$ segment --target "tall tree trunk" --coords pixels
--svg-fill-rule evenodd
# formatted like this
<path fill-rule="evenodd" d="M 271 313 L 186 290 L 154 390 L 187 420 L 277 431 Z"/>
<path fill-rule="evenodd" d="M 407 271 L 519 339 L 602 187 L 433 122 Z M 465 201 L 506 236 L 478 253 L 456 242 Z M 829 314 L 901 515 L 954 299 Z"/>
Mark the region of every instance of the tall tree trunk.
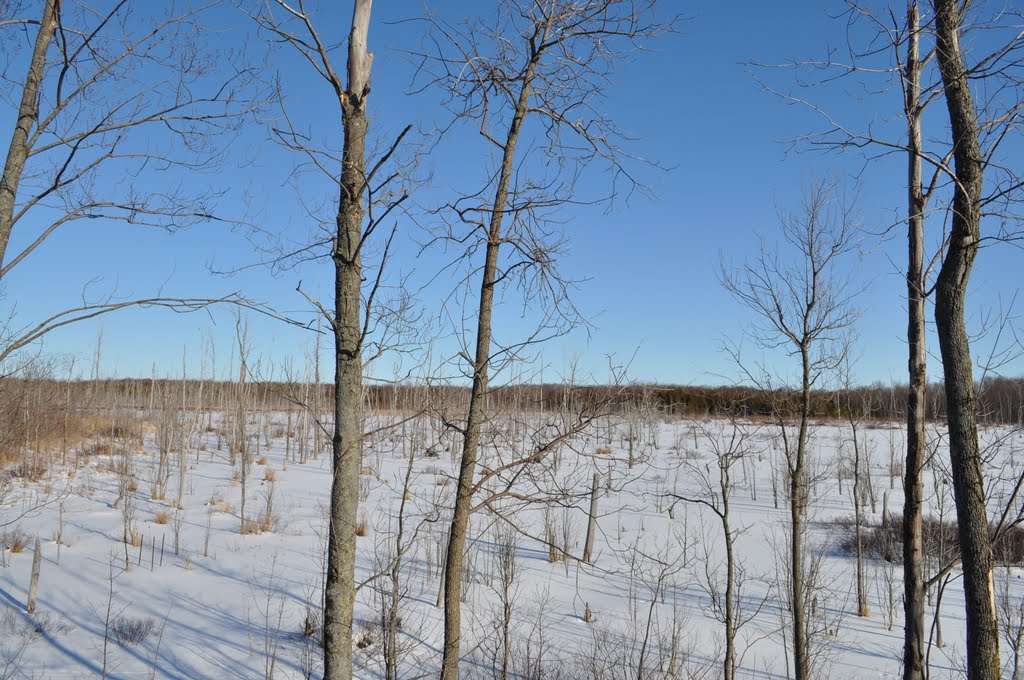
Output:
<path fill-rule="evenodd" d="M 362 450 L 362 357 L 361 288 L 362 266 L 360 249 L 365 209 L 362 202 L 366 179 L 366 139 L 368 124 L 365 99 L 368 94 L 372 57 L 366 49 L 372 0 L 355 0 L 348 54 L 348 87 L 339 96 L 342 111 L 344 134 L 341 183 L 336 236 L 332 255 L 335 268 L 335 303 L 333 325 L 335 345 L 335 378 L 334 427 L 332 440 L 333 474 L 325 594 L 324 647 L 324 680 L 352 679 L 352 623 L 355 594 L 354 574 L 359 487 L 359 469 Z"/>
<path fill-rule="evenodd" d="M 736 577 L 735 537 L 731 530 L 729 496 L 731 489 L 731 485 L 728 467 L 720 465 L 720 486 L 722 502 L 722 510 L 719 516 L 722 524 L 726 555 L 726 582 L 724 595 L 725 647 L 723 666 L 723 680 L 735 680 L 737 662 L 735 644 L 736 633 L 735 594 L 736 587 L 735 583 Z"/>
<path fill-rule="evenodd" d="M 467 532 L 474 488 L 474 478 L 478 455 L 484 402 L 488 386 L 490 361 L 493 302 L 504 218 L 520 132 L 528 110 L 536 68 L 542 53 L 536 50 L 525 70 L 514 113 L 508 129 L 494 197 L 491 204 L 486 251 L 480 293 L 476 343 L 473 367 L 473 380 L 463 441 L 463 447 L 444 571 L 444 638 L 441 680 L 457 680 L 460 654 L 461 622 L 461 593 L 463 562 Z"/>
<path fill-rule="evenodd" d="M 800 419 L 795 460 L 788 461 L 790 481 L 791 543 L 790 565 L 791 607 L 793 630 L 794 680 L 810 680 L 810 658 L 808 642 L 806 635 L 806 587 L 803 565 L 803 516 L 806 490 L 804 465 L 810 418 L 810 363 L 809 350 L 805 345 L 801 347 L 802 367 L 802 386 Z"/>
<path fill-rule="evenodd" d="M 980 148 L 976 112 L 960 44 L 961 18 L 959 0 L 933 0 L 936 22 L 936 54 L 944 88 L 953 140 L 956 186 L 949 243 L 938 277 L 936 289 L 936 322 L 944 372 L 951 467 L 963 569 L 967 632 L 967 667 L 969 680 L 996 680 L 1000 675 L 997 625 L 992 584 L 993 553 L 990 539 L 976 421 L 976 402 L 969 342 L 964 319 L 968 280 L 979 246 L 983 176 L 983 162 Z"/>
<path fill-rule="evenodd" d="M 854 406 L 850 403 L 850 421 L 854 454 L 853 477 L 853 486 L 852 490 L 854 505 L 856 553 L 856 580 L 857 616 L 863 617 L 870 616 L 866 584 L 865 563 L 863 545 L 863 523 L 861 503 L 862 490 L 861 471 L 861 459 L 858 439 L 859 433 L 856 419 L 853 413 Z"/>
<path fill-rule="evenodd" d="M 904 74 L 905 86 L 904 108 L 908 127 L 908 257 L 907 280 L 908 304 L 908 358 L 909 386 L 907 398 L 907 446 L 904 470 L 904 508 L 902 529 L 904 583 L 904 680 L 925 680 L 925 589 L 923 576 L 922 521 L 923 486 L 922 481 L 925 456 L 926 384 L 925 299 L 923 275 L 924 241 L 923 237 L 925 200 L 922 182 L 922 109 L 920 93 L 921 65 L 919 58 L 919 12 L 916 0 L 910 0 L 907 12 L 908 44 Z"/>
<path fill-rule="evenodd" d="M 33 128 L 38 121 L 41 83 L 44 74 L 47 52 L 56 30 L 59 7 L 59 0 L 44 0 L 44 7 L 24 85 L 15 128 L 13 132 L 0 183 L 0 267 L 4 264 L 6 251 L 12 230 L 18 189 L 30 148 L 30 136 Z"/>

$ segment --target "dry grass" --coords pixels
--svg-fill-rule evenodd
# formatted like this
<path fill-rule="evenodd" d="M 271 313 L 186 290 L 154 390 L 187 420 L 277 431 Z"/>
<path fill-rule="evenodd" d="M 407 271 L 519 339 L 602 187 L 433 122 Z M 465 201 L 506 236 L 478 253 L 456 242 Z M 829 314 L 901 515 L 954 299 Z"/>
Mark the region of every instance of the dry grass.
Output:
<path fill-rule="evenodd" d="M 355 528 L 355 535 L 359 537 L 365 537 L 367 534 L 367 523 L 365 515 L 361 515 L 359 519 Z"/>
<path fill-rule="evenodd" d="M 266 468 L 264 475 L 264 481 L 272 483 L 276 481 L 276 471 L 271 468 Z"/>
<path fill-rule="evenodd" d="M 140 547 L 142 543 L 143 537 L 140 531 L 133 529 L 130 534 L 130 543 L 132 547 Z"/>
<path fill-rule="evenodd" d="M 12 553 L 22 553 L 26 549 L 28 542 L 28 536 L 19 530 L 15 529 L 7 534 L 4 538 L 4 543 L 9 551 Z"/>
<path fill-rule="evenodd" d="M 256 462 L 257 465 L 266 465 L 267 463 L 267 457 L 265 456 L 261 456 Z"/>
<path fill-rule="evenodd" d="M 170 518 L 170 514 L 168 510 L 160 510 L 155 513 L 153 520 L 155 524 L 161 525 L 165 525 L 169 523 Z"/>
<path fill-rule="evenodd" d="M 612 453 L 612 449 L 607 446 L 603 446 L 605 447 L 600 447 L 596 448 L 595 453 L 598 455 L 609 455 Z"/>
<path fill-rule="evenodd" d="M 257 518 L 244 520 L 241 533 L 247 535 L 255 535 L 273 532 L 277 523 L 276 518 L 269 514 L 265 514 Z"/>

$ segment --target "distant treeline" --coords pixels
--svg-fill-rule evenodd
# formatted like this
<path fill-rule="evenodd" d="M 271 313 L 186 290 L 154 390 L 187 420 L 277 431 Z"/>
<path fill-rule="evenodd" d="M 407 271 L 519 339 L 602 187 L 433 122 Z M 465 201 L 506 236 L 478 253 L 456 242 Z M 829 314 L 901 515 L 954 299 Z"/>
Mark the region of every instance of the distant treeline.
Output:
<path fill-rule="evenodd" d="M 747 386 L 692 386 L 655 384 L 618 386 L 543 384 L 494 387 L 487 397 L 490 408 L 537 410 L 556 410 L 604 403 L 613 411 L 651 410 L 678 416 L 720 416 L 733 413 L 751 417 L 768 416 L 775 412 L 795 413 L 800 395 L 794 390 L 779 389 L 769 393 Z M 31 393 L 33 398 L 24 400 L 40 406 L 95 409 L 114 408 L 158 409 L 168 407 L 176 408 L 227 409 L 237 404 L 238 382 L 156 379 L 125 379 L 71 382 L 46 379 L 7 378 L 0 381 L 5 403 L 22 401 L 14 395 Z M 865 419 L 904 420 L 907 386 L 877 384 L 848 390 L 819 391 L 813 394 L 812 409 L 815 418 L 844 418 L 851 413 Z M 459 409 L 468 399 L 469 387 L 402 383 L 366 386 L 366 406 L 371 410 Z M 334 386 L 284 382 L 255 382 L 247 385 L 249 408 L 281 410 L 303 406 L 326 412 L 332 409 Z M 995 378 L 978 385 L 980 420 L 989 423 L 1024 423 L 1024 379 Z M 927 391 L 927 418 L 945 418 L 945 399 L 942 384 L 931 384 Z"/>

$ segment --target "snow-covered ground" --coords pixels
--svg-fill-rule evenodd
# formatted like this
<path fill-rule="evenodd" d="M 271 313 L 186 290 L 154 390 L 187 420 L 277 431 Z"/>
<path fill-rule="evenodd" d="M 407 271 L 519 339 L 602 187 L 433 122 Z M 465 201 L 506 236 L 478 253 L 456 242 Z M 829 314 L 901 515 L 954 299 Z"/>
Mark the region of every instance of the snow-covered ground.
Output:
<path fill-rule="evenodd" d="M 126 456 L 116 442 L 74 466 L 56 464 L 37 482 L 15 479 L 0 509 L 0 529 L 6 544 L 21 536 L 20 552 L 5 545 L 0 568 L 0 677 L 23 678 L 297 678 L 320 676 L 318 640 L 304 631 L 320 603 L 330 455 L 317 455 L 300 464 L 282 414 L 250 416 L 252 463 L 247 482 L 245 514 L 257 532 L 242 534 L 240 468 L 231 465 L 217 416 L 188 439 L 181 511 L 177 511 L 179 456 L 171 451 L 165 500 L 152 499 L 152 482 L 160 464 L 154 433 L 147 434 L 143 449 Z M 783 600 L 788 513 L 778 432 L 765 424 L 656 418 L 630 426 L 625 419 L 607 419 L 519 471 L 512 489 L 475 513 L 464 588 L 463 625 L 464 677 L 490 677 L 501 646 L 502 546 L 514 545 L 514 575 L 509 586 L 511 667 L 517 677 L 616 678 L 717 677 L 724 642 L 711 596 L 724 581 L 722 527 L 705 502 L 721 503 L 700 480 L 719 481 L 715 450 L 727 447 L 739 426 L 743 456 L 732 468 L 731 514 L 743 584 L 740 602 L 748 622 L 739 630 L 740 678 L 788 678 Z M 380 611 L 392 584 L 384 575 L 401 544 L 399 657 L 401 678 L 433 673 L 439 667 L 443 617 L 437 602 L 455 464 L 453 438 L 430 419 L 379 415 L 365 453 L 361 508 L 366 534 L 358 538 L 360 594 L 356 617 L 358 678 L 383 678 Z M 852 436 L 849 426 L 833 422 L 813 429 L 812 497 L 805 536 L 815 571 L 813 603 L 817 678 L 898 678 L 902 645 L 901 566 L 872 556 L 866 566 L 870 616 L 856 617 L 855 559 L 842 549 L 852 514 Z M 864 522 L 874 526 L 903 507 L 898 463 L 904 452 L 904 433 L 898 425 L 861 424 L 858 446 L 871 478 L 863 493 Z M 955 570 L 941 601 L 942 646 L 931 650 L 932 678 L 962 677 L 964 622 L 960 585 Z M 531 451 L 558 433 L 557 416 L 537 414 L 493 431 L 481 469 L 496 470 L 517 451 Z M 925 480 L 931 515 L 953 517 L 951 490 L 942 480 L 946 454 L 939 431 L 931 431 L 938 452 Z M 1010 478 L 1024 459 L 1022 435 L 991 431 L 989 441 L 1001 435 L 990 472 Z M 581 563 L 593 472 L 602 473 L 597 537 L 592 564 Z M 120 500 L 117 467 L 130 458 L 129 514 L 137 545 L 124 545 L 125 500 Z M 999 568 L 996 588 L 1018 607 L 1024 592 L 1021 570 Z M 26 614 L 34 539 L 41 538 L 42 567 L 35 613 Z M 561 504 L 524 506 L 518 497 L 558 488 Z M 403 494 L 406 519 L 401 541 L 395 534 Z M 503 490 L 498 473 L 479 497 Z M 994 512 L 1006 483 L 995 482 L 992 490 Z"/>

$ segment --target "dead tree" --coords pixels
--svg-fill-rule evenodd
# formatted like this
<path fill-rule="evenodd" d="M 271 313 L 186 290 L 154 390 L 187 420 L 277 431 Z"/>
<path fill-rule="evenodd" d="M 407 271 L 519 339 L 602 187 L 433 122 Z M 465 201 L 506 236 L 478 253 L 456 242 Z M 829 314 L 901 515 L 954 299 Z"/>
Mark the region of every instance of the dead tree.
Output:
<path fill-rule="evenodd" d="M 781 216 L 781 234 L 786 252 L 763 247 L 761 256 L 743 266 L 729 271 L 723 264 L 722 283 L 735 299 L 758 317 L 754 338 L 761 347 L 786 347 L 798 359 L 799 383 L 790 390 L 778 388 L 769 371 L 745 368 L 737 351 L 734 355 L 746 377 L 757 385 L 773 405 L 773 417 L 783 443 L 790 506 L 789 539 L 788 603 L 791 627 L 795 679 L 806 680 L 814 676 L 808 639 L 810 592 L 805 586 L 806 557 L 804 553 L 804 519 L 809 501 L 807 460 L 809 452 L 813 393 L 831 379 L 842 362 L 846 351 L 845 337 L 858 316 L 852 302 L 858 290 L 839 270 L 843 257 L 856 248 L 857 225 L 852 210 L 841 202 L 835 181 L 819 180 L 808 188 L 799 213 Z"/>
<path fill-rule="evenodd" d="M 376 272 L 369 277 L 368 292 L 363 290 L 363 278 L 371 268 L 364 267 L 367 241 L 373 239 L 378 228 L 407 197 L 400 173 L 391 173 L 388 164 L 409 128 L 402 131 L 391 145 L 375 156 L 368 147 L 369 123 L 367 109 L 373 56 L 367 45 L 373 0 L 356 0 L 348 36 L 345 71 L 336 68 L 334 55 L 339 42 L 326 37 L 317 27 L 315 17 L 302 0 L 294 3 L 274 0 L 249 14 L 269 39 L 296 50 L 324 83 L 338 109 L 338 121 L 345 139 L 341 158 L 313 145 L 308 136 L 295 129 L 286 105 L 281 124 L 271 129 L 276 141 L 300 156 L 308 166 L 326 174 L 338 189 L 338 205 L 322 242 L 302 249 L 303 255 L 316 246 L 327 246 L 334 269 L 334 286 L 331 304 L 324 305 L 298 290 L 323 316 L 333 337 L 335 366 L 332 443 L 333 469 L 328 537 L 324 619 L 324 680 L 352 678 L 352 619 L 356 593 L 355 572 L 356 532 L 358 524 L 359 474 L 365 433 L 363 427 L 363 374 L 365 364 L 380 354 L 387 341 L 381 340 L 380 292 L 384 266 L 395 231 L 385 240 Z M 281 255 L 282 262 L 295 253 Z"/>
<path fill-rule="evenodd" d="M 485 400 L 495 370 L 545 336 L 557 335 L 578 322 L 579 314 L 567 299 L 568 286 L 555 267 L 562 243 L 550 217 L 560 206 L 580 200 L 574 190 L 581 171 L 595 161 L 606 161 L 614 177 L 636 187 L 636 182 L 624 167 L 619 132 L 604 114 L 601 102 L 615 62 L 622 59 L 639 43 L 670 27 L 654 19 L 655 0 L 627 3 L 610 0 L 501 0 L 486 17 L 454 25 L 435 17 L 428 17 L 436 50 L 421 55 L 428 86 L 439 88 L 456 119 L 475 126 L 496 162 L 482 188 L 470 191 L 446 207 L 455 224 L 439 240 L 460 245 L 467 260 L 482 250 L 483 260 L 468 277 L 480 277 L 474 331 L 463 352 L 472 388 L 463 423 L 457 426 L 462 436 L 462 450 L 445 569 L 445 628 L 441 678 L 453 680 L 458 676 L 461 632 L 461 582 L 469 517 L 473 506 Z M 523 341 L 503 346 L 493 340 L 492 325 L 495 293 L 518 283 L 534 309 L 545 308 L 546 315 L 535 334 Z"/>

